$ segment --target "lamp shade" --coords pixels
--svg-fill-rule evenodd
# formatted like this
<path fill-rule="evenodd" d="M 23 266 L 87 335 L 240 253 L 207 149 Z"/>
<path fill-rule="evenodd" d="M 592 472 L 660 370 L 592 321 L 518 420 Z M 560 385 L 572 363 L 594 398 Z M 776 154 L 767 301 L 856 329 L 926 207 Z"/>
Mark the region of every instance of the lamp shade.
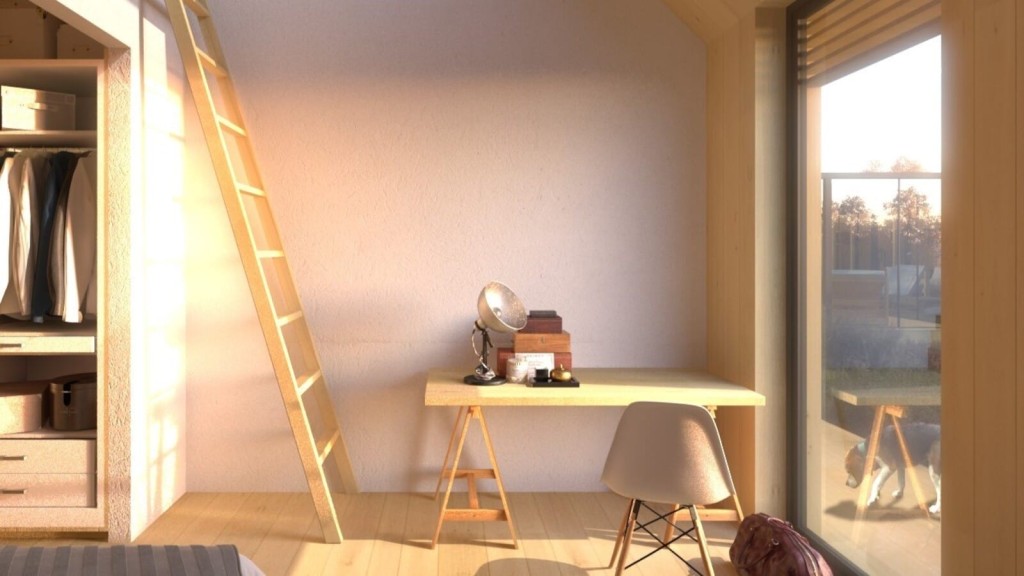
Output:
<path fill-rule="evenodd" d="M 527 313 L 521 300 L 506 286 L 498 282 L 489 282 L 482 290 L 478 299 L 479 324 L 488 329 L 503 333 L 515 332 L 525 327 L 527 320 Z"/>

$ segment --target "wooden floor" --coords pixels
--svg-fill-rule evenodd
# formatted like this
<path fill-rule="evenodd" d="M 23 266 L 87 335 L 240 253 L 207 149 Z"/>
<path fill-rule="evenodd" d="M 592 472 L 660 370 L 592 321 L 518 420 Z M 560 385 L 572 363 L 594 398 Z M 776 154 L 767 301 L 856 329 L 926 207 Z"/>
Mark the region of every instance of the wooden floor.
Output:
<path fill-rule="evenodd" d="M 625 500 L 609 493 L 509 493 L 510 507 L 520 537 L 519 548 L 514 550 L 505 523 L 446 523 L 437 550 L 429 549 L 440 505 L 429 494 L 371 493 L 339 497 L 338 505 L 345 541 L 335 545 L 325 545 L 309 494 L 259 493 L 188 493 L 141 535 L 136 544 L 234 544 L 268 575 L 414 575 L 419 576 L 552 575 L 597 575 L 614 574 L 606 568 L 614 545 L 615 532 L 625 511 Z M 717 575 L 730 576 L 737 574 L 728 561 L 728 549 L 735 535 L 735 523 L 707 522 L 706 526 Z M 664 550 L 626 571 L 628 576 L 686 574 L 685 565 Z M 681 541 L 675 548 L 698 568 L 702 567 L 696 543 Z M 630 555 L 636 559 L 651 549 L 651 539 L 638 537 Z M 68 540 L 54 541 L 18 541 L 22 544 L 68 544 Z M 482 494 L 482 505 L 495 506 L 497 498 Z"/>
<path fill-rule="evenodd" d="M 510 506 L 520 538 L 520 547 L 514 550 L 505 523 L 445 523 L 438 549 L 430 550 L 439 504 L 429 494 L 373 493 L 336 497 L 345 541 L 337 545 L 325 545 L 311 499 L 307 493 L 188 493 L 138 538 L 137 544 L 234 544 L 268 575 L 415 575 L 419 576 L 490 575 L 606 575 L 616 531 L 626 508 L 624 499 L 609 493 L 509 493 Z M 834 546 L 872 574 L 940 574 L 941 520 L 927 518 L 917 509 L 911 493 L 898 502 L 884 495 L 880 507 L 870 510 L 863 522 L 853 522 L 855 490 L 845 487 L 842 455 L 860 439 L 837 428 L 828 428 L 824 444 L 826 469 L 821 471 L 820 487 L 824 508 L 816 521 L 819 529 Z M 734 523 L 705 523 L 719 576 L 733 576 L 737 573 L 728 560 L 728 551 L 737 530 Z M 625 572 L 628 576 L 686 574 L 685 565 L 664 550 Z M 30 545 L 97 544 L 92 541 L 3 539 L 2 543 Z M 687 560 L 700 568 L 700 556 L 695 543 L 681 541 L 676 547 Z M 634 560 L 653 548 L 650 538 L 639 538 L 631 556 Z M 916 468 L 928 497 L 935 497 L 925 470 Z M 482 505 L 497 507 L 497 497 L 481 494 Z M 453 507 L 465 507 L 465 494 L 453 494 Z"/>

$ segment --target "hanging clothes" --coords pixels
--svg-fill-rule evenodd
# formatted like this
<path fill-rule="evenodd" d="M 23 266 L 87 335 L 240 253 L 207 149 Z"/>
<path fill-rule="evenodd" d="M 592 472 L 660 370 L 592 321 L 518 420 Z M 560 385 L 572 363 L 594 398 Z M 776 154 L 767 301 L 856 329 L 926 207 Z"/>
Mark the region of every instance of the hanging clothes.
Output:
<path fill-rule="evenodd" d="M 12 158 L 0 158 L 0 295 L 0 313 L 18 319 L 29 319 L 40 324 L 48 315 L 73 323 L 83 322 L 87 314 L 95 314 L 97 203 L 93 180 L 95 160 L 90 158 L 80 163 L 78 154 L 65 151 L 54 153 L 32 150 L 19 152 Z"/>
<path fill-rule="evenodd" d="M 14 156 L 4 156 L 0 172 L 0 297 L 6 292 L 10 276 L 10 245 L 13 214 L 11 210 L 11 193 L 10 178 L 14 163 Z"/>
<path fill-rule="evenodd" d="M 66 201 L 62 234 L 64 238 L 63 275 L 63 302 L 55 301 L 54 314 L 60 315 L 65 322 L 78 323 L 83 321 L 86 297 L 90 285 L 95 283 L 95 269 L 97 221 L 96 192 L 91 183 L 93 171 L 89 169 L 95 161 L 89 157 L 79 161 L 71 181 Z M 95 313 L 94 307 L 91 313 Z"/>
<path fill-rule="evenodd" d="M 0 313 L 19 319 L 28 319 L 31 309 L 31 295 L 38 229 L 37 196 L 36 183 L 40 174 L 44 171 L 46 157 L 36 152 L 20 152 L 14 158 L 9 177 L 9 183 L 11 207 L 11 228 L 9 238 L 9 282 L 0 303 Z"/>
<path fill-rule="evenodd" d="M 51 310 L 53 303 L 49 285 L 49 264 L 51 252 L 52 233 L 57 204 L 62 194 L 66 194 L 65 187 L 70 186 L 70 181 L 78 159 L 76 155 L 69 152 L 58 152 L 51 158 L 48 175 L 39 203 L 40 216 L 39 220 L 38 247 L 33 274 L 33 285 L 31 293 L 31 314 L 33 323 L 42 323 L 47 313 Z"/>

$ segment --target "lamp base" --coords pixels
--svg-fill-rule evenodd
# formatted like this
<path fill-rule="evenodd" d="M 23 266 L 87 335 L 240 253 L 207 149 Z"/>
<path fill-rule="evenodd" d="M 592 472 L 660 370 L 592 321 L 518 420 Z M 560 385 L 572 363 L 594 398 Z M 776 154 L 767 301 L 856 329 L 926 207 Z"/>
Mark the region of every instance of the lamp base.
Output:
<path fill-rule="evenodd" d="M 495 377 L 488 379 L 482 378 L 475 374 L 471 374 L 464 377 L 463 381 L 467 384 L 488 386 L 489 385 L 498 385 L 506 383 L 506 378 L 502 377 Z"/>

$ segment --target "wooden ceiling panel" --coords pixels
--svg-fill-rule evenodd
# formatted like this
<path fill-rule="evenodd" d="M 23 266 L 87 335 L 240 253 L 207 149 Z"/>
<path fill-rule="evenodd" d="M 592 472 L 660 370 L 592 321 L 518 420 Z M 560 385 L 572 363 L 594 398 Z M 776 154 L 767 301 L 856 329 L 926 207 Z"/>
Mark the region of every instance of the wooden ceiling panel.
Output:
<path fill-rule="evenodd" d="M 714 39 L 733 26 L 743 17 L 751 12 L 756 8 L 761 6 L 784 7 L 790 4 L 795 0 L 663 0 L 685 25 L 689 27 L 706 43 Z"/>
<path fill-rule="evenodd" d="M 737 16 L 728 5 L 721 0 L 664 0 L 674 13 L 706 43 L 712 40 L 735 24 L 737 20 Z"/>

